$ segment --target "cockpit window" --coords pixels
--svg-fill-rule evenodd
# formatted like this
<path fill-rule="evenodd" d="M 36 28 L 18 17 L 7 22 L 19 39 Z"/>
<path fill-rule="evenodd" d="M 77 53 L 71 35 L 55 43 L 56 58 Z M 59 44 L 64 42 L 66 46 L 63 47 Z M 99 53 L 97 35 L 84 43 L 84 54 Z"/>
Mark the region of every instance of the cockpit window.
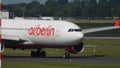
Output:
<path fill-rule="evenodd" d="M 83 30 L 79 29 L 69 29 L 68 32 L 81 32 Z"/>

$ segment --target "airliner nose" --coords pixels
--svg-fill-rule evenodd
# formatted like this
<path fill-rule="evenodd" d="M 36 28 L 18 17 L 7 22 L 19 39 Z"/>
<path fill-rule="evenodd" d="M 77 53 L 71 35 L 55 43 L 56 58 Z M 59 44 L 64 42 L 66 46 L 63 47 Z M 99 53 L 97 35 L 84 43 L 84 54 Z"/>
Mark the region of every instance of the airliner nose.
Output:
<path fill-rule="evenodd" d="M 75 44 L 80 44 L 78 43 L 82 42 L 83 38 L 84 38 L 84 34 L 82 32 L 78 32 L 77 34 L 76 32 L 76 36 L 75 34 L 73 41 L 74 39 Z"/>
<path fill-rule="evenodd" d="M 78 37 L 80 40 L 84 38 L 84 35 L 81 31 L 78 35 Z"/>

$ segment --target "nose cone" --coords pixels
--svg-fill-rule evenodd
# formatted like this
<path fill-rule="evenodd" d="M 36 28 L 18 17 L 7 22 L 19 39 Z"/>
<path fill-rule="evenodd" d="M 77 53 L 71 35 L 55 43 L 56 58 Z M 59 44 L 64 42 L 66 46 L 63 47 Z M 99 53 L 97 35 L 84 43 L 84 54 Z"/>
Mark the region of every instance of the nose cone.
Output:
<path fill-rule="evenodd" d="M 78 40 L 82 40 L 84 38 L 84 34 L 81 32 L 79 32 L 77 36 L 78 38 Z"/>
<path fill-rule="evenodd" d="M 83 40 L 84 36 L 85 35 L 81 32 L 76 33 L 74 34 L 74 38 L 72 38 L 75 42 L 79 42 L 77 41 L 81 42 Z"/>
<path fill-rule="evenodd" d="M 75 44 L 75 45 L 80 43 L 80 41 L 81 43 L 84 37 L 84 34 L 81 32 L 78 33 L 77 32 L 74 36 L 74 38 L 72 38 L 74 42 L 71 43 L 74 44 Z"/>

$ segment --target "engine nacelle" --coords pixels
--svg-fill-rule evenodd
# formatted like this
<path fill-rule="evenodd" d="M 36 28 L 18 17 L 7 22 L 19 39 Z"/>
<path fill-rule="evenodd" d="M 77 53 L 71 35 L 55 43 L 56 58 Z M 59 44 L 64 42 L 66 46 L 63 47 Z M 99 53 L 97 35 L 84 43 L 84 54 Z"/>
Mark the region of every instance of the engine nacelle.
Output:
<path fill-rule="evenodd" d="M 1 42 L 1 52 L 4 52 L 5 47 L 3 42 L 2 44 Z"/>
<path fill-rule="evenodd" d="M 73 46 L 68 48 L 68 51 L 71 53 L 75 54 L 82 53 L 84 50 L 84 45 L 82 41 L 79 45 Z"/>

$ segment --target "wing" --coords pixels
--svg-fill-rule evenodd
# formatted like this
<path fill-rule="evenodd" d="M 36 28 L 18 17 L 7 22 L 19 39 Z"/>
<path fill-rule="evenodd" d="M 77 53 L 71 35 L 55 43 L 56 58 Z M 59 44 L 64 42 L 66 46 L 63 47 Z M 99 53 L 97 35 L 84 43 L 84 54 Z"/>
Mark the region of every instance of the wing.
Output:
<path fill-rule="evenodd" d="M 33 43 L 29 38 L 25 37 L 18 36 L 8 35 L 2 35 L 2 41 L 6 42 L 4 41 L 10 41 L 11 43 L 14 42 L 18 42 L 20 44 L 33 44 Z"/>
<path fill-rule="evenodd" d="M 21 39 L 19 38 L 21 37 L 17 36 L 6 35 L 2 35 L 2 39 L 4 40 L 8 40 L 19 41 Z"/>
<path fill-rule="evenodd" d="M 17 42 L 21 44 L 33 44 L 33 43 L 28 37 L 16 35 L 8 34 L 2 34 L 2 28 L 0 26 L 0 32 L 2 40 L 2 41 L 6 42 L 4 41 L 10 41 L 12 43 L 13 42 Z"/>
<path fill-rule="evenodd" d="M 116 26 L 111 26 L 107 27 L 103 27 L 97 28 L 87 29 L 83 29 L 83 33 L 90 33 L 94 32 L 103 31 L 107 30 L 116 29 L 120 28 L 120 27 Z"/>
<path fill-rule="evenodd" d="M 83 29 L 83 33 L 90 33 L 94 32 L 103 31 L 107 30 L 116 29 L 120 28 L 120 19 L 118 19 L 115 24 L 115 26 L 102 27 L 98 28 L 85 29 Z"/>

